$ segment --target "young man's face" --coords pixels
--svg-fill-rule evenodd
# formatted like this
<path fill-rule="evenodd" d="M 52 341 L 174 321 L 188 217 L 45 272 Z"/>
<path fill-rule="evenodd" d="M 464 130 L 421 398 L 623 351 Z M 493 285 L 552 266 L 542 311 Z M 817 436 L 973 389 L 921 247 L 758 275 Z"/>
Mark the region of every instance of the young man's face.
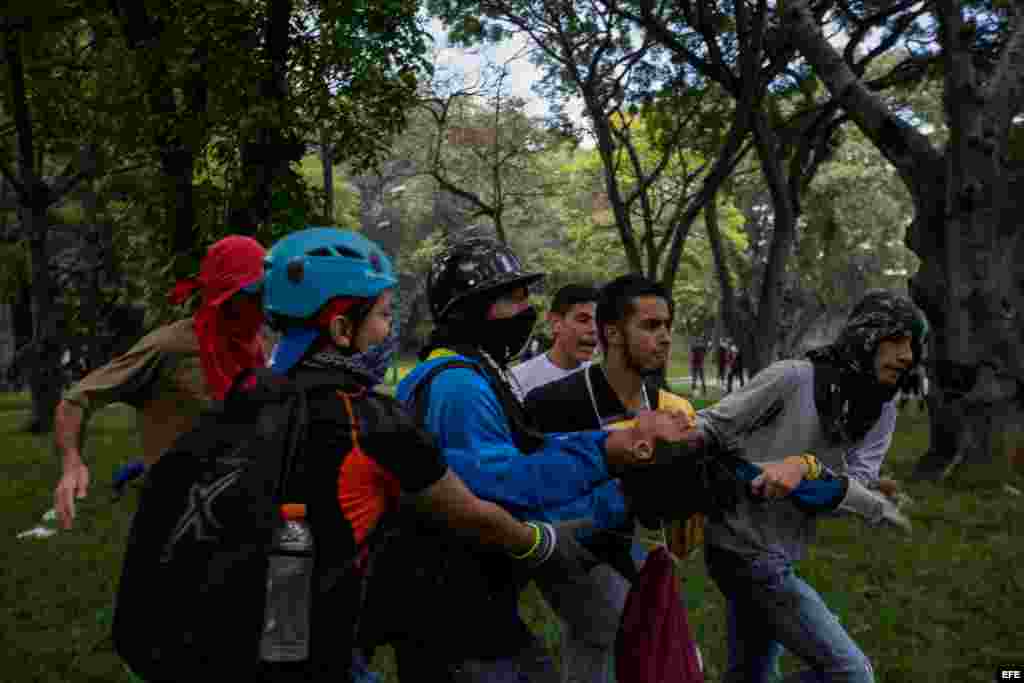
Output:
<path fill-rule="evenodd" d="M 910 336 L 903 336 L 898 338 L 882 340 L 879 344 L 876 354 L 876 373 L 879 383 L 886 385 L 896 385 L 903 373 L 914 361 Z"/>
<path fill-rule="evenodd" d="M 356 352 L 364 352 L 371 347 L 381 343 L 389 337 L 391 329 L 393 312 L 392 307 L 393 291 L 389 289 L 381 293 L 364 319 L 355 336 L 354 345 Z"/>
<path fill-rule="evenodd" d="M 529 307 L 529 297 L 527 288 L 521 287 L 504 294 L 492 303 L 487 312 L 487 319 L 502 319 L 514 317 Z"/>
<path fill-rule="evenodd" d="M 620 325 L 608 326 L 609 353 L 614 349 L 622 353 L 627 367 L 640 374 L 661 370 L 666 366 L 671 348 L 671 321 L 668 304 L 663 298 L 655 296 L 645 296 L 634 299 L 632 313 Z"/>
<path fill-rule="evenodd" d="M 593 358 L 597 344 L 597 330 L 595 316 L 596 302 L 574 304 L 564 315 L 556 313 L 548 313 L 548 319 L 551 324 L 554 337 L 554 345 L 561 349 L 563 353 L 581 363 L 589 361 Z"/>

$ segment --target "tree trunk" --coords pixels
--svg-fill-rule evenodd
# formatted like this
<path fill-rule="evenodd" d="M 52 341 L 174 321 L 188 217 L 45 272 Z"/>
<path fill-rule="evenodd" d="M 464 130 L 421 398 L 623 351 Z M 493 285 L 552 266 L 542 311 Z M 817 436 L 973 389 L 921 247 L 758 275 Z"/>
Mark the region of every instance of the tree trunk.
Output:
<path fill-rule="evenodd" d="M 173 270 L 176 278 L 193 274 L 198 264 L 196 218 L 192 183 L 196 150 L 183 141 L 172 127 L 169 131 L 165 129 L 157 133 L 154 140 L 162 172 L 166 204 L 172 217 L 168 253 L 174 261 Z M 145 84 L 147 106 L 152 115 L 163 118 L 166 123 L 187 115 L 180 112 L 171 85 L 171 71 L 157 47 L 163 34 L 163 25 L 149 15 L 143 3 L 119 0 L 113 0 L 112 4 L 127 42 L 143 72 L 148 75 Z M 205 113 L 208 90 L 204 68 L 192 69 L 185 88 L 191 116 Z M 201 47 L 194 56 L 201 66 L 205 58 L 205 48 Z"/>
<path fill-rule="evenodd" d="M 170 254 L 175 260 L 175 277 L 185 277 L 193 274 L 197 269 L 200 255 L 197 250 L 198 234 L 193 179 L 195 159 L 195 151 L 185 146 L 170 142 L 160 153 L 161 168 L 165 187 L 165 196 L 171 209 L 172 217 L 172 232 L 169 247 Z"/>
<path fill-rule="evenodd" d="M 739 348 L 745 372 L 752 375 L 758 370 L 751 369 L 751 362 L 757 343 L 755 332 L 754 319 L 748 308 L 741 306 L 739 297 L 737 297 L 731 281 L 731 275 L 726 260 L 719 227 L 716 201 L 714 195 L 705 207 L 705 224 L 721 291 L 720 315 L 715 327 L 714 337 L 710 352 L 717 376 L 717 360 L 722 339 L 722 331 L 723 325 Z"/>
<path fill-rule="evenodd" d="M 18 214 L 23 234 L 29 238 L 31 261 L 32 338 L 29 353 L 23 354 L 20 363 L 30 362 L 28 370 L 32 409 L 27 429 L 35 434 L 52 431 L 54 413 L 61 389 L 58 367 L 57 322 L 53 308 L 54 288 L 51 275 L 48 248 L 49 227 L 46 211 L 54 196 L 41 178 L 41 164 L 36 164 L 42 147 L 36 145 L 25 79 L 25 68 L 21 43 L 23 35 L 5 19 L 0 25 L 3 35 L 3 54 L 10 76 L 10 101 L 17 135 L 18 181 Z M 10 171 L 5 168 L 4 173 L 10 175 Z"/>
<path fill-rule="evenodd" d="M 104 264 L 102 253 L 97 194 L 94 181 L 89 181 L 80 194 L 86 221 L 85 247 L 81 257 L 86 263 L 86 275 L 82 296 L 83 314 L 86 318 L 87 340 L 85 363 L 90 370 L 100 364 L 100 346 L 102 307 L 101 275 Z"/>
<path fill-rule="evenodd" d="M 290 47 L 289 26 L 293 8 L 292 0 L 269 0 L 264 31 L 264 50 L 268 67 L 260 83 L 261 103 L 270 107 L 272 111 L 271 117 L 259 123 L 251 138 L 242 144 L 240 182 L 235 192 L 229 219 L 233 229 L 244 234 L 254 234 L 262 227 L 268 226 L 272 220 L 274 209 L 273 203 L 275 184 L 288 173 L 291 162 L 301 160 L 305 145 L 286 134 L 289 120 L 287 70 Z"/>
<path fill-rule="evenodd" d="M 919 209 L 919 217 L 908 233 L 908 241 L 921 250 L 922 266 L 910 283 L 912 296 L 928 317 L 933 331 L 929 367 L 930 390 L 929 402 L 932 438 L 928 452 L 916 464 L 914 478 L 929 480 L 947 478 L 959 465 L 992 463 L 997 418 L 1016 409 L 1024 376 L 1024 334 L 1019 321 L 1024 301 L 1024 249 L 1015 234 L 1018 213 L 1024 202 L 1017 199 L 1024 190 L 1024 174 L 1016 168 L 1011 181 L 1002 180 L 1011 188 L 1000 212 L 984 206 L 965 205 L 963 198 L 952 198 L 960 210 Z M 948 234 L 953 230 L 959 233 L 961 257 L 948 259 Z M 955 302 L 949 280 L 959 283 L 960 300 Z M 955 274 L 951 279 L 945 273 L 951 268 Z M 962 319 L 952 314 L 962 309 Z"/>
<path fill-rule="evenodd" d="M 48 219 L 46 213 L 47 200 L 43 199 L 19 210 L 19 216 L 30 238 L 32 284 L 31 293 L 33 320 L 32 352 L 29 356 L 30 361 L 29 382 L 31 393 L 31 415 L 27 428 L 31 433 L 47 433 L 52 431 L 55 411 L 62 389 L 62 383 L 59 370 L 60 352 L 57 317 L 53 304 L 55 292 L 49 265 Z"/>
<path fill-rule="evenodd" d="M 326 128 L 321 133 L 320 149 L 323 175 L 324 191 L 324 218 L 328 225 L 334 225 L 335 221 L 334 169 L 333 149 L 328 138 Z"/>
<path fill-rule="evenodd" d="M 758 302 L 755 337 L 757 342 L 751 346 L 752 356 L 745 358 L 745 364 L 753 375 L 775 360 L 778 341 L 778 320 L 786 264 L 791 254 L 797 219 L 796 208 L 778 153 L 779 146 L 775 135 L 761 113 L 754 115 L 755 137 L 765 179 L 771 192 L 774 217 L 769 256 Z"/>

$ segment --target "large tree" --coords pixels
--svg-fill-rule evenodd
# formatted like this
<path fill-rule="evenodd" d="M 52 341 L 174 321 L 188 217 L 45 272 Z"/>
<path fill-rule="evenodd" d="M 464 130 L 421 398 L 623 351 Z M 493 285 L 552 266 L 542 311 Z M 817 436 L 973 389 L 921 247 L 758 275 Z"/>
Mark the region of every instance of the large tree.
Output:
<path fill-rule="evenodd" d="M 81 45 L 83 8 L 77 7 L 65 14 L 9 14 L 0 19 L 0 32 L 5 70 L 2 111 L 9 115 L 4 127 L 11 136 L 0 145 L 0 172 L 15 191 L 20 234 L 30 244 L 32 320 L 32 340 L 28 351 L 19 361 L 28 365 L 32 400 L 32 411 L 28 427 L 33 432 L 47 432 L 52 428 L 53 414 L 62 387 L 58 369 L 61 347 L 59 314 L 53 303 L 56 293 L 51 270 L 51 228 L 47 209 L 97 172 L 99 150 L 94 144 L 85 144 L 74 135 L 76 127 L 90 129 L 87 113 L 73 106 L 64 106 L 57 92 L 61 71 L 66 75 L 84 67 L 73 48 Z M 45 162 L 60 152 L 71 159 L 61 174 L 54 179 L 46 179 Z M 17 164 L 9 163 L 12 151 Z"/>
<path fill-rule="evenodd" d="M 928 316 L 933 332 L 929 370 L 932 381 L 932 434 L 930 452 L 918 463 L 918 476 L 941 477 L 959 462 L 986 462 L 993 456 L 992 438 L 996 416 L 1018 414 L 1024 371 L 1024 244 L 1020 238 L 1019 199 L 1024 188 L 1019 140 L 1023 131 L 1018 118 L 1024 109 L 1024 8 L 1019 3 L 946 0 L 915 2 L 813 3 L 808 0 L 787 0 L 779 25 L 828 88 L 833 99 L 892 164 L 912 196 L 916 217 L 907 232 L 906 243 L 922 261 L 910 284 L 912 295 Z M 815 5 L 827 5 L 858 35 L 881 31 L 882 35 L 918 33 L 904 72 L 917 70 L 938 52 L 948 141 L 939 147 L 914 125 L 913 113 L 894 107 L 864 79 L 857 50 L 839 50 L 830 42 L 814 13 Z"/>

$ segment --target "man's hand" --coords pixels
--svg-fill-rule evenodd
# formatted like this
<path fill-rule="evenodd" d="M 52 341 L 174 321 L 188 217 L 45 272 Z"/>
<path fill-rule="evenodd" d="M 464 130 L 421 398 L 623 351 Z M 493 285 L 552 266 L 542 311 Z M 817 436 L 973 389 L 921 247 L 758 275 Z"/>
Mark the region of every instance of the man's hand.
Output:
<path fill-rule="evenodd" d="M 901 492 L 900 483 L 896 480 L 885 478 L 880 478 L 877 483 L 878 490 L 891 499 L 895 499 Z"/>
<path fill-rule="evenodd" d="M 787 496 L 797 488 L 807 473 L 807 464 L 799 458 L 787 458 L 780 462 L 761 463 L 762 473 L 753 480 L 750 485 L 754 494 L 765 499 L 778 499 Z"/>
<path fill-rule="evenodd" d="M 65 465 L 63 474 L 54 493 L 55 507 L 62 527 L 67 530 L 71 529 L 75 516 L 75 501 L 85 497 L 88 491 L 90 476 L 88 466 L 79 460 L 76 464 Z"/>
<path fill-rule="evenodd" d="M 555 523 L 529 522 L 540 530 L 540 541 L 529 555 L 523 558 L 529 568 L 545 573 L 549 573 L 562 577 L 584 575 L 601 562 L 595 555 L 582 546 L 576 535 L 578 531 L 592 526 L 592 521 L 583 519 L 579 519 Z"/>

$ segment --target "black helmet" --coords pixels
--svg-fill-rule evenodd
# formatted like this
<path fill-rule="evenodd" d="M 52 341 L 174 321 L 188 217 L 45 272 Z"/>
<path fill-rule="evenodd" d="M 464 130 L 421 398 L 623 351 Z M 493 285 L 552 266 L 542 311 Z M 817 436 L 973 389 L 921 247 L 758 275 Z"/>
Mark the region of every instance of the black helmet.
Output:
<path fill-rule="evenodd" d="M 427 285 L 429 305 L 433 319 L 438 323 L 446 321 L 456 309 L 461 308 L 469 299 L 477 299 L 481 294 L 488 293 L 498 294 L 498 290 L 525 287 L 543 278 L 545 274 L 524 272 L 520 261 L 508 247 L 495 239 L 483 237 L 474 237 L 447 247 L 435 260 L 429 273 Z"/>

